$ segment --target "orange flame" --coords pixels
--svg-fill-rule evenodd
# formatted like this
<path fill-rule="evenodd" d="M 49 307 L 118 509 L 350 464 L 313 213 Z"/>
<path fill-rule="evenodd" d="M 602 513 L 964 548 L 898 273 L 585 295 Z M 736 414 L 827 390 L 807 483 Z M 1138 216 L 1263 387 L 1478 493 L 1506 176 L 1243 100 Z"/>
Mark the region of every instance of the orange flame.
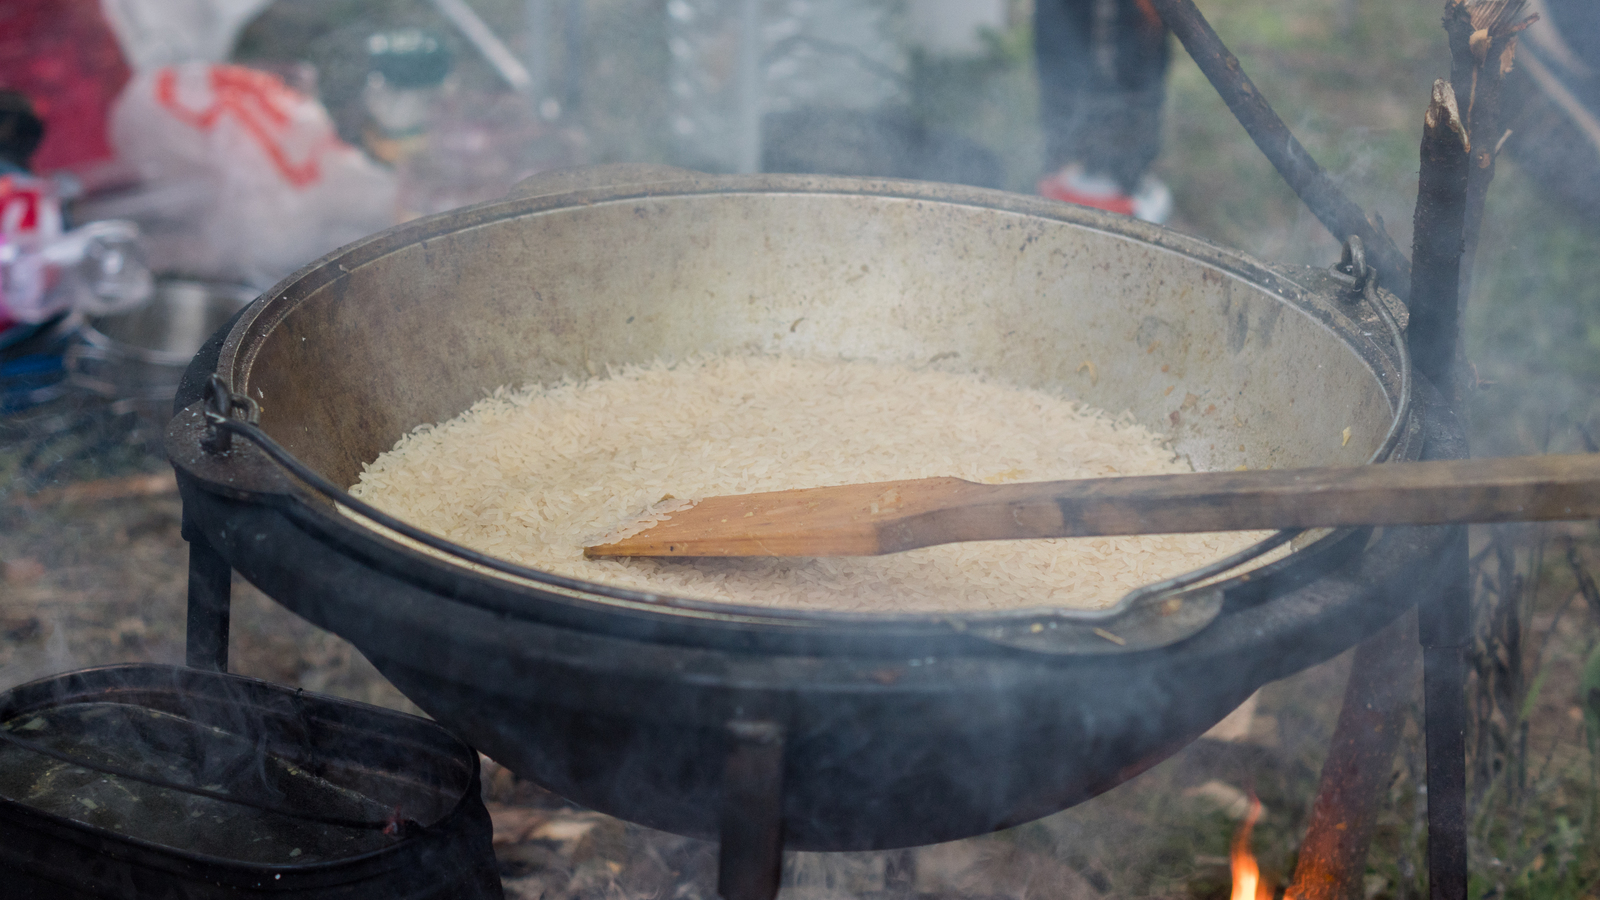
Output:
<path fill-rule="evenodd" d="M 1271 900 L 1272 891 L 1261 883 L 1258 863 L 1250 848 L 1252 831 L 1261 814 L 1262 806 L 1258 798 L 1252 795 L 1251 802 L 1247 815 L 1233 838 L 1230 849 L 1230 863 L 1232 879 L 1232 891 L 1230 900 Z"/>

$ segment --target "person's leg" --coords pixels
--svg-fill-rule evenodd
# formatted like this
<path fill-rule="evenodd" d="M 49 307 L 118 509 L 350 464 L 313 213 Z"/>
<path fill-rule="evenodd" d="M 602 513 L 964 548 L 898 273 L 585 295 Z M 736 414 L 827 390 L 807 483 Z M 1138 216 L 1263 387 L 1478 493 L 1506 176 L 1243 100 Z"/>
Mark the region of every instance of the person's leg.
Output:
<path fill-rule="evenodd" d="M 1160 121 L 1170 49 L 1166 31 L 1147 0 L 1038 0 L 1035 7 L 1035 42 L 1040 91 L 1041 123 L 1045 138 L 1047 174 L 1038 187 L 1043 195 L 1156 220 L 1164 219 L 1171 202 L 1165 187 L 1144 175 L 1160 150 Z"/>
<path fill-rule="evenodd" d="M 1161 116 L 1165 95 L 1165 79 L 1170 57 L 1169 40 L 1164 26 L 1147 0 L 1093 0 L 1111 7 L 1107 12 L 1110 34 L 1096 44 L 1101 64 L 1096 66 L 1086 92 L 1094 99 L 1087 105 L 1082 140 L 1082 159 L 1087 169 L 1108 174 L 1127 192 L 1133 193 L 1159 152 L 1161 141 Z"/>
<path fill-rule="evenodd" d="M 1034 38 L 1039 86 L 1040 113 L 1046 153 L 1046 171 L 1052 172 L 1080 160 L 1077 139 L 1083 129 L 1081 120 L 1082 96 L 1094 75 L 1090 42 L 1094 9 L 1098 0 L 1036 0 L 1034 12 Z"/>

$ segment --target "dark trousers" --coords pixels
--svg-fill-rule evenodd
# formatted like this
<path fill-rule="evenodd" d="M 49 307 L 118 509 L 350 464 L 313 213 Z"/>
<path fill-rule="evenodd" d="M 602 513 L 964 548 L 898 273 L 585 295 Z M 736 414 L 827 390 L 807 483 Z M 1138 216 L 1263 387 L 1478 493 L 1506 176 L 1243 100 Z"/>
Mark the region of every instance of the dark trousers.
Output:
<path fill-rule="evenodd" d="M 1160 122 L 1170 50 L 1166 29 L 1147 0 L 1035 0 L 1034 27 L 1042 126 L 1046 142 L 1047 172 L 1076 161 L 1092 174 L 1110 176 L 1131 193 L 1160 150 Z"/>

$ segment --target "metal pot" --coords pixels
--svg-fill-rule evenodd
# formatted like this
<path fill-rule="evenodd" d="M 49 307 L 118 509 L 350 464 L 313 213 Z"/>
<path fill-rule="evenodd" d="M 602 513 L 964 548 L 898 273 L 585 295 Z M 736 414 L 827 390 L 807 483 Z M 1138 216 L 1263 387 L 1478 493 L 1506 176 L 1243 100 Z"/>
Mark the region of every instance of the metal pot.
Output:
<path fill-rule="evenodd" d="M 538 179 L 507 199 L 415 221 L 343 249 L 307 267 L 253 303 L 193 364 L 167 437 L 194 537 L 296 613 L 349 639 L 425 711 L 498 760 L 582 804 L 654 827 L 729 841 L 818 850 L 886 848 L 955 839 L 1026 821 L 1083 800 L 1156 763 L 1222 717 L 1258 686 L 1338 653 L 1410 607 L 1428 584 L 1448 528 L 1325 533 L 1279 563 L 1207 586 L 1143 596 L 1103 615 L 1037 608 L 1004 615 L 835 615 L 717 606 L 542 577 L 496 578 L 413 551 L 341 515 L 279 464 L 289 458 L 340 486 L 411 427 L 452 417 L 495 386 L 599 372 L 608 364 L 740 349 L 873 358 L 991 373 L 1022 385 L 1063 390 L 1162 430 L 1199 469 L 1363 463 L 1381 446 L 1402 406 L 1396 333 L 1327 271 L 1278 267 L 1129 219 L 1001 192 L 918 183 L 788 176 L 708 177 L 658 166 Z M 202 386 L 211 375 L 233 395 L 212 399 L 233 410 L 259 404 L 260 429 L 287 450 L 278 462 L 242 439 L 223 452 L 202 410 Z M 1396 457 L 1459 455 L 1459 432 L 1422 385 Z M 1141 637 L 1118 645 L 1096 634 L 1123 630 Z"/>
<path fill-rule="evenodd" d="M 149 300 L 132 310 L 90 319 L 80 332 L 78 341 L 68 347 L 62 359 L 69 383 L 112 401 L 112 412 L 136 414 L 136 438 L 158 448 L 172 408 L 171 404 L 186 366 L 206 340 L 260 293 L 246 286 L 220 282 L 170 278 L 157 281 Z"/>
<path fill-rule="evenodd" d="M 491 851 L 492 825 L 481 799 L 477 754 L 445 731 L 424 719 L 237 676 L 155 665 L 121 665 L 56 675 L 0 692 L 0 879 L 8 900 L 130 900 L 134 898 L 332 900 L 377 896 L 409 900 L 499 900 L 503 896 Z"/>
<path fill-rule="evenodd" d="M 140 401 L 155 404 L 164 412 L 176 391 L 184 369 L 205 341 L 259 293 L 242 285 L 181 279 L 158 280 L 149 301 L 130 311 L 93 318 L 81 331 L 82 344 L 67 351 L 67 365 L 75 384 L 112 399 Z"/>

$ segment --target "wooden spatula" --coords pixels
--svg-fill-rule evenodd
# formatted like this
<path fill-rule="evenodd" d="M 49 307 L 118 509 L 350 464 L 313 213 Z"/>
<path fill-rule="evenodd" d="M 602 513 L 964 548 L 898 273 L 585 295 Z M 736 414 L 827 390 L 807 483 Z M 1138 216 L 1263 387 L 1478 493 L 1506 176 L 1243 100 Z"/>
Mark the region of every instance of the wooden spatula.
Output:
<path fill-rule="evenodd" d="M 1368 525 L 1413 525 L 1600 518 L 1600 454 L 1381 464 L 1349 468 L 1215 472 L 990 485 L 949 477 L 849 485 L 708 498 L 647 529 L 614 542 L 585 548 L 585 556 L 786 557 L 871 556 L 960 541 Z"/>

